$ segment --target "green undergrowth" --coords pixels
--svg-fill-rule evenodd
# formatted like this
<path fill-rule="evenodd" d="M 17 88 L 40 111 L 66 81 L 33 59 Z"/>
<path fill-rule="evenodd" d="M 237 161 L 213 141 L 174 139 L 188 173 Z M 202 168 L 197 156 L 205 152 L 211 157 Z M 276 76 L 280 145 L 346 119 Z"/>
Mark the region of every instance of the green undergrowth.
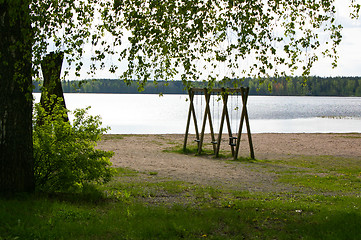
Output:
<path fill-rule="evenodd" d="M 87 186 L 81 193 L 73 194 L 58 193 L 49 194 L 39 193 L 0 197 L 0 239 L 360 239 L 361 231 L 359 224 L 361 220 L 360 173 L 359 160 L 326 156 L 313 157 L 300 156 L 288 159 L 280 160 L 228 161 L 245 166 L 251 171 L 262 169 L 263 173 L 271 172 L 275 174 L 277 184 L 296 187 L 292 190 L 279 192 L 267 191 L 238 191 L 226 186 L 202 185 L 165 178 L 153 172 L 140 172 L 125 168 L 118 168 L 116 176 L 107 184 L 100 186 Z"/>

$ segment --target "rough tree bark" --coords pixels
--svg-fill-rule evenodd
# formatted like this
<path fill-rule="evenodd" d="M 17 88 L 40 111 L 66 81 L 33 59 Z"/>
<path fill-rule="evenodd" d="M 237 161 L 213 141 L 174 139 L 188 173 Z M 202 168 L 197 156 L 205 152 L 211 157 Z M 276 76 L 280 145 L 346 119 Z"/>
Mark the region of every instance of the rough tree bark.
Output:
<path fill-rule="evenodd" d="M 0 192 L 30 192 L 34 190 L 33 148 L 32 143 L 32 72 L 31 67 L 32 51 L 32 42 L 31 25 L 29 17 L 29 0 L 6 0 L 0 2 Z"/>
<path fill-rule="evenodd" d="M 64 55 L 64 52 L 59 52 L 57 53 L 51 52 L 44 57 L 42 61 L 41 66 L 43 74 L 44 81 L 42 89 L 41 99 L 40 102 L 45 110 L 50 114 L 51 114 L 54 106 L 47 106 L 45 103 L 45 99 L 50 99 L 50 95 L 56 95 L 57 97 L 62 99 L 62 104 L 65 109 L 66 107 L 61 81 L 61 72 Z M 68 117 L 65 117 L 64 120 L 68 122 Z"/>
<path fill-rule="evenodd" d="M 42 91 L 41 99 L 40 101 L 43 105 L 44 101 L 44 97 L 50 98 L 49 97 L 54 94 L 58 97 L 64 99 L 60 76 L 61 76 L 61 70 L 64 56 L 64 52 L 59 52 L 57 53 L 51 52 L 44 57 L 42 61 L 41 66 L 43 74 L 44 81 L 43 85 L 43 89 L 47 91 Z M 47 96 L 44 96 L 46 92 Z M 65 101 L 64 103 L 64 108 L 65 106 Z"/>

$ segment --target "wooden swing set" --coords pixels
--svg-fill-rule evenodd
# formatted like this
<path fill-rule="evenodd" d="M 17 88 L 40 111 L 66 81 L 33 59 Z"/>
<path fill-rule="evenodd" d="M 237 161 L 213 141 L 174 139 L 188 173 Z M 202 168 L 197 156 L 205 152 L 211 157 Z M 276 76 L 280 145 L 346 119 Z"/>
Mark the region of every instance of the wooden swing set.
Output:
<path fill-rule="evenodd" d="M 190 88 L 188 91 L 190 103 L 189 108 L 183 150 L 186 151 L 187 142 L 191 118 L 193 116 L 196 138 L 195 140 L 198 145 L 198 154 L 201 154 L 203 144 L 207 118 L 210 126 L 211 142 L 213 146 L 213 150 L 216 157 L 218 157 L 222 138 L 222 134 L 224 123 L 226 120 L 229 138 L 229 144 L 231 148 L 233 158 L 237 160 L 241 139 L 241 135 L 244 121 L 246 124 L 250 153 L 250 157 L 254 160 L 254 153 L 247 109 L 246 105 L 248 100 L 249 88 L 242 87 L 240 88 L 220 88 L 216 89 L 198 88 Z M 232 135 L 231 123 L 227 106 L 229 94 L 233 94 L 235 93 L 240 93 L 242 97 L 242 111 L 240 119 L 238 132 L 236 137 Z M 217 140 L 216 141 L 213 125 L 209 103 L 211 98 L 212 93 L 220 94 L 223 101 L 223 108 L 220 123 L 219 131 Z M 205 100 L 205 108 L 201 132 L 199 132 L 194 104 L 194 97 L 196 93 L 200 94 L 204 94 Z"/>

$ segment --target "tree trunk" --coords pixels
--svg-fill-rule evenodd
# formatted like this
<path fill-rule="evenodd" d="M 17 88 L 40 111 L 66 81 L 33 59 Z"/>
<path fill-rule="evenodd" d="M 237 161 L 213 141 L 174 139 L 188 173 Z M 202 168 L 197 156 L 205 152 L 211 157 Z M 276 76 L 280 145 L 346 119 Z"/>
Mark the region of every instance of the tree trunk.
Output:
<path fill-rule="evenodd" d="M 0 109 L 0 192 L 31 192 L 35 189 L 34 181 L 32 133 L 32 74 L 31 66 L 32 54 L 32 41 L 31 26 L 28 0 L 6 0 L 0 2 Z"/>
<path fill-rule="evenodd" d="M 43 86 L 41 98 L 40 102 L 41 102 L 44 107 L 44 98 L 50 98 L 50 96 L 54 94 L 55 95 L 59 98 L 65 99 L 64 98 L 60 77 L 61 77 L 62 62 L 63 62 L 64 54 L 65 53 L 61 52 L 56 53 L 52 52 L 51 53 L 46 55 L 43 59 L 41 63 L 41 66 L 43 74 L 44 81 Z M 65 108 L 65 100 L 63 104 Z M 44 95 L 46 94 L 47 96 Z"/>
<path fill-rule="evenodd" d="M 64 52 L 60 52 L 56 53 L 52 52 L 46 55 L 41 62 L 41 66 L 44 80 L 42 89 L 41 98 L 40 102 L 42 106 L 48 114 L 52 114 L 53 109 L 54 105 L 48 106 L 50 105 L 45 104 L 45 99 L 49 100 L 51 95 L 55 95 L 59 98 L 61 98 L 61 103 L 65 109 L 66 107 L 61 81 L 61 74 L 62 64 L 64 56 Z M 68 121 L 68 117 L 64 117 L 64 121 Z M 41 118 L 39 122 L 41 125 Z M 57 102 L 55 100 L 54 104 Z"/>

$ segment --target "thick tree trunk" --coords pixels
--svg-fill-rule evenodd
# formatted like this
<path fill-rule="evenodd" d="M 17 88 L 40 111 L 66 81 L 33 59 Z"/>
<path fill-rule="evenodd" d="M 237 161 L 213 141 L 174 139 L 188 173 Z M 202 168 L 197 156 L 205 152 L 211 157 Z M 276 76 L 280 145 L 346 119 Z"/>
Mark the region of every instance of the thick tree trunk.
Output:
<path fill-rule="evenodd" d="M 31 51 L 32 43 L 31 26 L 29 17 L 28 0 L 19 1 L 5 0 L 0 2 L 0 192 L 30 192 L 34 190 L 33 148 L 32 145 L 32 102 Z"/>

